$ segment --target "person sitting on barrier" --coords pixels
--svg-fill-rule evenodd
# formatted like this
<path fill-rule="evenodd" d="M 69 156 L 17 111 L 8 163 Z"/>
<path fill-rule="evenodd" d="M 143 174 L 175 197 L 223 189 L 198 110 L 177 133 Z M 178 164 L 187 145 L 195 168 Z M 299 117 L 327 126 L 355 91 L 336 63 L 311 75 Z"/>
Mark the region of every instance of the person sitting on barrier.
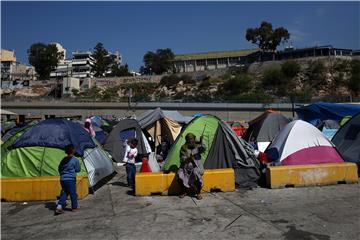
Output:
<path fill-rule="evenodd" d="M 194 193 L 197 199 L 202 199 L 201 193 L 201 189 L 203 185 L 203 181 L 202 177 L 204 170 L 201 161 L 201 155 L 205 150 L 205 146 L 202 142 L 202 135 L 200 138 L 200 142 L 196 142 L 196 137 L 193 133 L 189 133 L 185 136 L 186 142 L 181 148 L 180 151 L 180 166 L 177 172 L 176 177 L 181 187 L 182 192 L 179 197 L 182 198 L 189 194 Z"/>
<path fill-rule="evenodd" d="M 65 152 L 67 156 L 63 158 L 59 165 L 58 169 L 60 177 L 60 183 L 62 188 L 56 210 L 55 209 L 55 214 L 60 214 L 64 213 L 63 208 L 66 204 L 66 200 L 68 195 L 70 195 L 71 203 L 72 207 L 72 211 L 78 210 L 77 194 L 76 187 L 76 173 L 80 172 L 81 169 L 79 160 L 74 156 L 75 152 L 75 148 L 72 144 L 68 144 L 70 145 L 65 146 Z"/>

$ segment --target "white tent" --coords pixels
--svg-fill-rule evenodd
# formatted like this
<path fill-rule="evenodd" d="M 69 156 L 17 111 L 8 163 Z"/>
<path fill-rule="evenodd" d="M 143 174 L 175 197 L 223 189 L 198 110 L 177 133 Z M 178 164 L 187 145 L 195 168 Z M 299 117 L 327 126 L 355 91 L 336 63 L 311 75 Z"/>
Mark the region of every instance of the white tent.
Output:
<path fill-rule="evenodd" d="M 343 160 L 333 144 L 314 126 L 302 120 L 295 120 L 286 125 L 280 132 L 265 151 L 270 161 L 280 161 L 282 165 L 296 165 L 309 164 L 328 163 L 343 162 Z"/>

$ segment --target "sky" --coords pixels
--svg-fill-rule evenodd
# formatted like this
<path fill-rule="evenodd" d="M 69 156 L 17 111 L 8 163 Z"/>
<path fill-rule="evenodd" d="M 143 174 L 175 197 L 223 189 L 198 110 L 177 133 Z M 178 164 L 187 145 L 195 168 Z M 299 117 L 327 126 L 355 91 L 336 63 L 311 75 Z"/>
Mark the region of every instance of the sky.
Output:
<path fill-rule="evenodd" d="M 274 28 L 281 27 L 288 29 L 291 35 L 289 44 L 297 48 L 308 47 L 318 45 L 330 45 L 341 48 L 360 49 L 360 34 L 359 30 L 360 16 L 360 2 L 209 2 L 87 2 L 19 2 L 1 1 L 1 48 L 15 50 L 17 61 L 28 65 L 27 49 L 34 43 L 40 42 L 44 43 L 59 42 L 70 54 L 66 57 L 71 58 L 71 52 L 78 50 L 92 50 L 99 41 L 110 52 L 119 51 L 123 59 L 123 64 L 127 63 L 130 69 L 137 71 L 142 64 L 144 54 L 148 51 L 155 51 L 160 48 L 170 48 L 176 54 L 255 48 L 258 47 L 245 40 L 246 28 L 258 27 L 262 21 L 271 22 Z"/>

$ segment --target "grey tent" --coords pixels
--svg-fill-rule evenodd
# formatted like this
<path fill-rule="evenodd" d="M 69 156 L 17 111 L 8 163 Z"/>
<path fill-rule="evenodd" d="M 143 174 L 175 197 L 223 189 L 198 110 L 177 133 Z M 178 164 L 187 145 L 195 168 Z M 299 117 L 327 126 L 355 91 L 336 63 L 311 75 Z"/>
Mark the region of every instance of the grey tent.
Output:
<path fill-rule="evenodd" d="M 230 127 L 215 116 L 206 115 L 204 116 L 194 118 L 190 123 L 186 125 L 171 148 L 166 160 L 164 167 L 164 171 L 176 171 L 180 164 L 180 147 L 186 142 L 185 137 L 188 133 L 193 133 L 198 140 L 202 134 L 203 136 L 203 142 L 206 147 L 206 151 L 202 155 L 202 162 L 205 169 L 234 168 L 235 171 L 236 183 L 244 187 L 255 186 L 260 176 L 259 163 L 254 154 L 254 149 L 246 142 L 242 139 L 238 137 Z"/>
<path fill-rule="evenodd" d="M 335 145 L 345 161 L 348 162 L 355 162 L 358 166 L 358 172 L 360 169 L 360 114 L 358 114 L 353 117 L 344 125 L 339 129 L 333 138 L 332 141 Z"/>
<path fill-rule="evenodd" d="M 290 122 L 289 120 L 280 113 L 271 111 L 266 111 L 258 117 L 253 120 L 249 122 L 249 127 L 245 133 L 243 138 L 250 143 L 257 143 L 257 146 L 260 151 L 264 152 L 266 148 L 279 132 L 284 126 Z"/>
<path fill-rule="evenodd" d="M 154 148 L 165 139 L 171 143 L 173 143 L 176 138 L 180 132 L 183 125 L 187 123 L 189 119 L 180 114 L 178 111 L 169 111 L 163 110 L 159 108 L 154 109 L 156 110 L 150 110 L 145 112 L 138 117 L 139 123 L 142 129 L 146 130 L 149 135 L 151 136 L 154 141 Z"/>
<path fill-rule="evenodd" d="M 134 137 L 139 140 L 137 148 L 138 150 L 138 156 L 144 155 L 150 152 L 149 149 L 147 141 L 143 133 L 141 128 L 136 119 L 123 119 L 115 126 L 106 139 L 104 145 L 104 149 L 108 151 L 116 162 L 122 162 L 125 152 L 125 148 L 126 140 Z"/>

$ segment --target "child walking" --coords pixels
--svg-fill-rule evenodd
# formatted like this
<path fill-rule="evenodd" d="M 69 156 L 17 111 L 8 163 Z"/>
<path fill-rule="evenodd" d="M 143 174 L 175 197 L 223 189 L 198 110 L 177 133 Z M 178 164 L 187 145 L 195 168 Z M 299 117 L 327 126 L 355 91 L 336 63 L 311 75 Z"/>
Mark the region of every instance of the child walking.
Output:
<path fill-rule="evenodd" d="M 134 187 L 135 181 L 136 168 L 135 163 L 135 159 L 138 153 L 137 148 L 138 140 L 134 138 L 130 140 L 126 146 L 126 149 L 124 157 L 123 162 L 125 162 L 126 168 L 127 178 L 127 182 L 128 186 L 133 187 Z"/>
<path fill-rule="evenodd" d="M 60 176 L 60 183 L 62 188 L 56 210 L 55 211 L 56 214 L 60 214 L 64 213 L 63 208 L 66 203 L 67 196 L 70 195 L 72 211 L 78 210 L 77 195 L 76 188 L 76 173 L 81 171 L 79 160 L 74 156 L 75 150 L 74 145 L 70 144 L 65 147 L 65 152 L 67 156 L 63 158 L 59 165 L 58 169 Z"/>

